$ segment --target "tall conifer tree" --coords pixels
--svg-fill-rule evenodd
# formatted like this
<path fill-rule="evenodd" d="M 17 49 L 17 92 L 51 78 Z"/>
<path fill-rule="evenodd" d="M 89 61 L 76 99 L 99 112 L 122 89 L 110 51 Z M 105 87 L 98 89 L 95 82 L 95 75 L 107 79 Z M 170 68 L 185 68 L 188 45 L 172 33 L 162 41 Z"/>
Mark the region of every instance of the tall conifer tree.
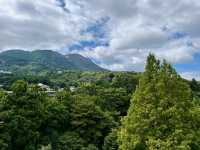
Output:
<path fill-rule="evenodd" d="M 165 61 L 161 64 L 154 56 L 155 55 L 150 54 L 147 59 L 147 62 L 144 74 L 141 78 L 138 86 L 130 105 L 127 116 L 123 119 L 121 128 L 119 132 L 118 137 L 120 145 L 120 150 L 181 150 L 200 149 L 200 142 L 199 138 L 200 134 L 199 119 L 194 119 L 200 117 L 199 113 L 200 111 L 194 111 L 195 106 L 193 105 L 192 100 L 191 91 L 188 85 L 181 78 L 172 67 L 172 66 Z"/>

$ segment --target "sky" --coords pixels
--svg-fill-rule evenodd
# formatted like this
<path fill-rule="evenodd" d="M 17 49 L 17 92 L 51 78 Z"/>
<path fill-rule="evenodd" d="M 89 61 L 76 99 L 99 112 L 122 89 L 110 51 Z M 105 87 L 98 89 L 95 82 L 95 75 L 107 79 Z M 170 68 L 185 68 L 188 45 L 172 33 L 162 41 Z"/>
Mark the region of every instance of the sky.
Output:
<path fill-rule="evenodd" d="M 115 71 L 143 71 L 146 57 L 150 53 L 154 53 L 160 59 L 165 59 L 174 66 L 183 77 L 189 79 L 195 78 L 200 81 L 200 0 L 180 0 L 176 1 L 172 0 L 0 0 L 0 51 L 15 49 L 20 49 L 32 51 L 38 49 L 49 49 L 57 51 L 64 54 L 73 53 L 79 53 L 89 58 L 102 67 Z"/>

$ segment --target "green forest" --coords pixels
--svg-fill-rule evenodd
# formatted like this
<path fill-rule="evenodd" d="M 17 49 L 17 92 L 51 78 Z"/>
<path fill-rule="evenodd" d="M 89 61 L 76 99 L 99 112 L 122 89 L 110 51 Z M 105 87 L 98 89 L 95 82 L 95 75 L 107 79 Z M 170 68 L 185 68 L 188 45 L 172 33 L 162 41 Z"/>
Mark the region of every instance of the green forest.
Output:
<path fill-rule="evenodd" d="M 190 81 L 183 79 L 169 63 L 156 59 L 154 55 L 150 54 L 147 59 L 144 73 L 130 72 L 113 72 L 105 70 L 100 72 L 84 71 L 48 71 L 44 70 L 36 75 L 28 72 L 20 73 L 6 74 L 0 73 L 0 79 L 1 88 L 0 95 L 0 150 L 200 150 L 200 83 L 194 79 Z"/>

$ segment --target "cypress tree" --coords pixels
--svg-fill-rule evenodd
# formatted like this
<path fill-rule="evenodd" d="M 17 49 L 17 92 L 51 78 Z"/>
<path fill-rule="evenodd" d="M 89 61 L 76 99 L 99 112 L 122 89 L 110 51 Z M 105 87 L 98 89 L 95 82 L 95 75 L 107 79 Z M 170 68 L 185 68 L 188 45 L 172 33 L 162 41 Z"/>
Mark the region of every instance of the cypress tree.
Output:
<path fill-rule="evenodd" d="M 118 138 L 120 147 L 120 150 L 165 150 L 179 150 L 200 149 L 200 142 L 199 138 L 200 134 L 199 119 L 200 115 L 199 111 L 193 111 L 198 109 L 193 105 L 192 100 L 191 91 L 188 84 L 180 77 L 172 67 L 172 66 L 164 61 L 161 65 L 154 55 L 150 54 L 147 59 L 145 71 L 139 82 L 139 84 L 137 88 L 131 103 L 127 116 L 123 118 L 122 122 L 122 126 L 118 134 Z"/>

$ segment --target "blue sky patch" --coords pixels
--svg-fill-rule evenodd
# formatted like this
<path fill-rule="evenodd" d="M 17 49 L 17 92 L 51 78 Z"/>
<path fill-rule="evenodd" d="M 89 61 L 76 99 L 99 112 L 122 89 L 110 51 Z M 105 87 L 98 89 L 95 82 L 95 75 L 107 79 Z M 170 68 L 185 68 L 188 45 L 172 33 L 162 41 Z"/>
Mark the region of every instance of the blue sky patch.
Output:
<path fill-rule="evenodd" d="M 196 54 L 194 57 L 194 60 L 191 62 L 186 63 L 176 64 L 174 66 L 177 70 L 179 72 L 187 72 L 190 71 L 188 72 L 192 71 L 191 72 L 195 70 L 198 71 L 200 71 L 200 54 Z"/>
<path fill-rule="evenodd" d="M 70 13 L 70 10 L 66 8 L 66 5 L 65 0 L 55 0 L 58 2 L 58 6 L 62 8 L 63 10 L 64 11 L 68 13 Z"/>
<path fill-rule="evenodd" d="M 109 46 L 109 42 L 107 40 L 107 32 L 105 31 L 106 25 L 109 20 L 109 18 L 107 17 L 103 18 L 100 18 L 102 19 L 96 21 L 95 23 L 88 26 L 85 30 L 84 30 L 80 32 L 84 35 L 85 34 L 91 34 L 93 38 L 92 40 L 87 40 L 79 41 L 78 43 L 72 44 L 69 48 L 68 47 L 69 51 L 78 50 L 84 50 L 86 48 L 94 48 L 100 46 Z"/>
<path fill-rule="evenodd" d="M 92 34 L 95 38 L 101 38 L 101 39 L 106 37 L 106 30 L 105 32 L 106 25 L 109 20 L 109 17 L 103 17 L 105 18 L 100 18 L 102 19 L 98 20 L 93 24 L 89 25 L 87 29 L 81 32 L 84 34 L 84 33 L 88 33 Z"/>
<path fill-rule="evenodd" d="M 182 32 L 175 32 L 170 35 L 170 39 L 180 39 L 185 37 L 188 36 L 186 33 Z"/>
<path fill-rule="evenodd" d="M 109 46 L 109 43 L 105 42 L 92 40 L 93 41 L 81 41 L 78 43 L 71 45 L 68 49 L 69 51 L 78 50 L 84 50 L 86 48 L 91 48 L 89 49 L 94 48 L 95 48 L 99 46 Z"/>

